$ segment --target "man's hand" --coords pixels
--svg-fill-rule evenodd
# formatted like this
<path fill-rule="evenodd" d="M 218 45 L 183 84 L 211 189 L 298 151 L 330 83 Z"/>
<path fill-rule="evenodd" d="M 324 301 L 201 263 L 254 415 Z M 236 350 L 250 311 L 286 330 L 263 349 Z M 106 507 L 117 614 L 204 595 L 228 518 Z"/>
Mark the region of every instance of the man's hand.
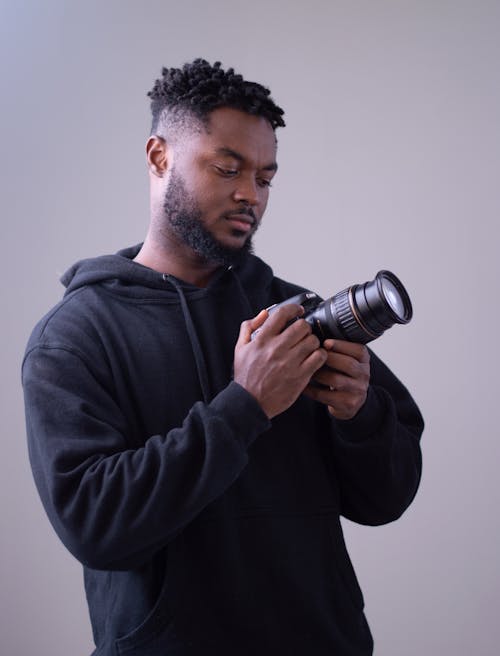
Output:
<path fill-rule="evenodd" d="M 318 338 L 312 334 L 310 325 L 300 318 L 287 326 L 290 321 L 302 315 L 304 311 L 300 305 L 289 304 L 275 311 L 270 315 L 265 309 L 252 319 L 242 323 L 238 340 L 235 348 L 234 371 L 234 380 L 255 397 L 268 417 L 272 418 L 290 407 L 306 387 L 314 373 L 324 365 L 327 359 L 327 353 L 320 345 Z M 251 333 L 260 328 L 258 335 L 252 340 Z"/>
<path fill-rule="evenodd" d="M 344 420 L 353 418 L 361 408 L 366 400 L 370 377 L 370 357 L 367 348 L 363 345 L 342 340 L 327 339 L 322 346 L 328 353 L 327 360 L 324 366 L 312 377 L 312 381 L 304 393 L 316 400 L 327 405 L 330 413 L 338 419 Z"/>

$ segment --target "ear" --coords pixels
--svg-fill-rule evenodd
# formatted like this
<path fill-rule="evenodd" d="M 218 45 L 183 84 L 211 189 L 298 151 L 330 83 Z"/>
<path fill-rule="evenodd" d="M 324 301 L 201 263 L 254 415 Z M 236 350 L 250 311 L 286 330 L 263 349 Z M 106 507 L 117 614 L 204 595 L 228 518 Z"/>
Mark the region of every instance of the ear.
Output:
<path fill-rule="evenodd" d="M 148 167 L 152 174 L 158 177 L 163 177 L 168 167 L 167 146 L 165 141 L 161 136 L 153 135 L 147 140 L 146 148 Z"/>

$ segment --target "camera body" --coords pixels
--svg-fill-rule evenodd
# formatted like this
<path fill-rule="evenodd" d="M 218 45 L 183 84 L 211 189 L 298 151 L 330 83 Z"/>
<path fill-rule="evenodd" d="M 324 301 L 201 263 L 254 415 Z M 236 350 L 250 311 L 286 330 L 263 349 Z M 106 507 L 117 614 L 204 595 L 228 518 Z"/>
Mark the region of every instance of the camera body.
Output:
<path fill-rule="evenodd" d="M 391 271 L 383 270 L 378 272 L 375 278 L 362 284 L 352 285 L 324 301 L 314 292 L 303 292 L 267 309 L 270 314 L 286 304 L 296 303 L 302 306 L 305 312 L 302 318 L 311 325 L 312 331 L 322 342 L 329 338 L 340 339 L 365 344 L 377 338 L 395 323 L 406 324 L 412 319 L 413 311 L 409 295 L 399 279 Z"/>

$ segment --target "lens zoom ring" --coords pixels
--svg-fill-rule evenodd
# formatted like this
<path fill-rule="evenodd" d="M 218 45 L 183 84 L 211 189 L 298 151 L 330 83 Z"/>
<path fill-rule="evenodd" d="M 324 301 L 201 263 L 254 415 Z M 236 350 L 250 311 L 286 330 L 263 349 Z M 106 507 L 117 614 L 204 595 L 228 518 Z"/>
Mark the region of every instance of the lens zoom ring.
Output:
<path fill-rule="evenodd" d="M 360 343 L 365 343 L 370 341 L 371 337 L 358 322 L 353 312 L 349 299 L 350 288 L 348 288 L 335 295 L 334 299 L 335 303 L 334 307 L 335 311 L 336 320 L 341 332 L 345 335 L 347 340 Z"/>

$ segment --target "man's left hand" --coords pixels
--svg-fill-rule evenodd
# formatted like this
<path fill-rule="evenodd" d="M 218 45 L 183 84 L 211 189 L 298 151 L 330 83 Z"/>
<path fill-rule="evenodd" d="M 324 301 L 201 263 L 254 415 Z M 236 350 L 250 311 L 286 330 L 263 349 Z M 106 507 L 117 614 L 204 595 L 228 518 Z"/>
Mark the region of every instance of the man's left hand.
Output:
<path fill-rule="evenodd" d="M 326 364 L 317 371 L 304 391 L 307 396 L 327 405 L 330 413 L 337 419 L 345 420 L 353 418 L 361 408 L 365 402 L 370 379 L 370 357 L 366 346 L 348 341 L 328 339 L 322 345 L 328 354 Z"/>

